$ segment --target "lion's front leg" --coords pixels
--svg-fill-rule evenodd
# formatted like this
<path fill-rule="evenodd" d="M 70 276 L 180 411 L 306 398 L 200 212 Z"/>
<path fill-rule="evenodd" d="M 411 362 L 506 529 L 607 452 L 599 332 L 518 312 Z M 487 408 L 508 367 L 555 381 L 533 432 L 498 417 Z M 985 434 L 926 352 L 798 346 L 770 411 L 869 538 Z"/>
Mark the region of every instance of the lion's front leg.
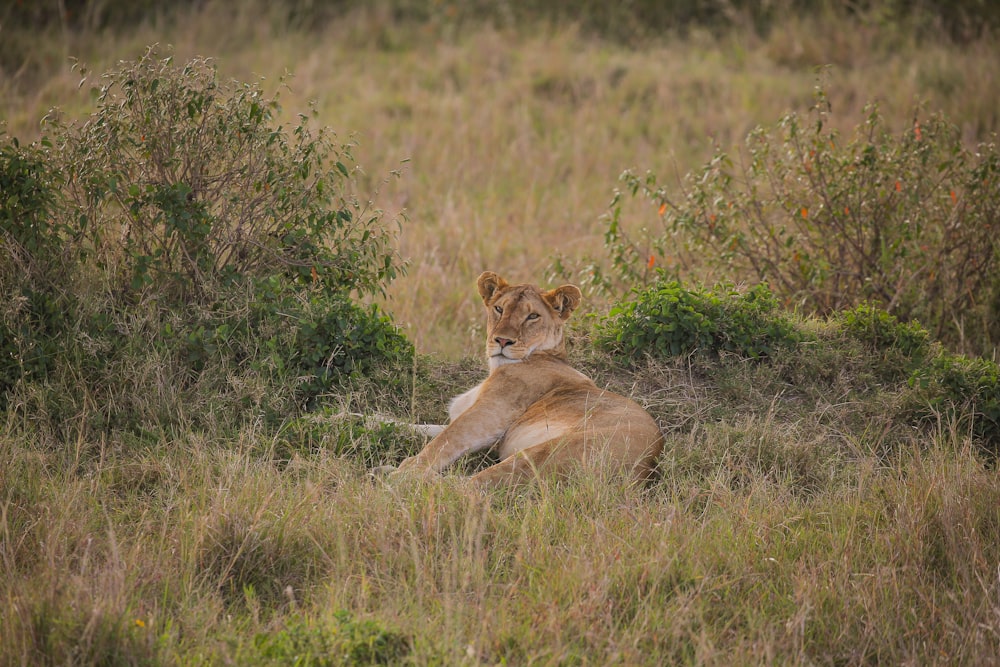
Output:
<path fill-rule="evenodd" d="M 432 439 L 418 454 L 404 459 L 398 466 L 388 465 L 378 466 L 369 471 L 376 476 L 380 476 L 398 473 L 421 473 L 427 477 L 435 475 L 466 453 L 476 451 L 493 445 L 502 434 L 502 430 L 493 437 L 490 430 L 477 429 L 467 424 L 457 424 L 453 423 L 448 425 L 409 425 L 414 430 Z"/>
<path fill-rule="evenodd" d="M 397 472 L 415 472 L 430 475 L 440 473 L 463 455 L 491 447 L 500 441 L 511 424 L 524 413 L 526 409 L 548 390 L 547 386 L 531 388 L 526 387 L 523 379 L 517 376 L 518 364 L 512 364 L 493 371 L 488 379 L 476 387 L 461 395 L 451 409 L 452 421 L 417 454 L 403 461 Z M 510 392 L 511 382 L 520 385 L 521 391 Z"/>
<path fill-rule="evenodd" d="M 460 414 L 457 419 L 448 425 L 417 454 L 404 460 L 398 468 L 398 472 L 416 472 L 428 474 L 440 473 L 463 455 L 493 446 L 503 435 L 512 418 L 503 411 L 494 412 L 479 405 L 475 405 Z"/>

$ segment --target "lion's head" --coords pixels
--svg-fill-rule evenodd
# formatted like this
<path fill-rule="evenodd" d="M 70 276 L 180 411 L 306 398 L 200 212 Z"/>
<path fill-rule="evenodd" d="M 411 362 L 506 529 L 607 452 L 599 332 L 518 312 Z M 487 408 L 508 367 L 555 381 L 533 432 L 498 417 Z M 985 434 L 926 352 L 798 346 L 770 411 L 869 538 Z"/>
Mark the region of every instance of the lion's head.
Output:
<path fill-rule="evenodd" d="M 529 284 L 511 285 L 493 272 L 483 272 L 477 280 L 478 289 L 486 307 L 488 319 L 486 348 L 491 371 L 502 364 L 526 360 L 535 351 L 547 351 L 564 352 L 563 325 L 583 298 L 577 286 L 565 285 L 545 292 Z"/>

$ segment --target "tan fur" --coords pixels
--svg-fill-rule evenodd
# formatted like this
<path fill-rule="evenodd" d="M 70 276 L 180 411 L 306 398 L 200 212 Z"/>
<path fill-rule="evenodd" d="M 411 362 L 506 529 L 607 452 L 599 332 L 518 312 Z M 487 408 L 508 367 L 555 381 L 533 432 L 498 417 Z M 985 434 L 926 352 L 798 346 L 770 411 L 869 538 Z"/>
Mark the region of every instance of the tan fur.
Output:
<path fill-rule="evenodd" d="M 532 285 L 511 285 L 492 272 L 484 272 L 476 282 L 488 315 L 486 348 L 490 371 L 487 380 L 453 400 L 450 411 L 450 423 L 418 454 L 403 461 L 398 470 L 431 475 L 442 471 L 464 454 L 492 447 L 503 460 L 473 476 L 473 480 L 484 485 L 522 482 L 541 474 L 567 474 L 572 468 L 605 462 L 624 469 L 639 479 L 647 479 L 664 444 L 657 424 L 643 408 L 628 398 L 598 388 L 590 379 L 570 366 L 566 359 L 562 327 L 582 298 L 579 288 L 569 284 L 546 292 Z"/>

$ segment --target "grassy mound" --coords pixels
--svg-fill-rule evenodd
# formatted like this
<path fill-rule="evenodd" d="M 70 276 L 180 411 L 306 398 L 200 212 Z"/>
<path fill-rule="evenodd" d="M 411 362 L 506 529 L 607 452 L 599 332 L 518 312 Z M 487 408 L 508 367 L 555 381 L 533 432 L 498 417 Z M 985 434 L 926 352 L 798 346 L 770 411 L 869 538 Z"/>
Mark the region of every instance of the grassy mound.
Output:
<path fill-rule="evenodd" d="M 574 331 L 571 357 L 601 384 L 637 397 L 658 420 L 668 440 L 655 482 L 641 489 L 591 470 L 562 483 L 541 482 L 509 493 L 470 495 L 456 475 L 430 485 L 376 482 L 365 472 L 372 464 L 396 461 L 424 444 L 404 427 L 373 423 L 352 413 L 436 422 L 445 418 L 447 398 L 482 378 L 481 360 L 452 364 L 421 357 L 409 375 L 412 392 L 387 392 L 378 376 L 328 398 L 325 406 L 274 431 L 254 422 L 219 438 L 186 429 L 141 440 L 117 431 L 93 441 L 82 430 L 58 444 L 35 439 L 23 424 L 10 419 L 0 435 L 2 488 L 3 660 L 125 664 L 193 661 L 280 664 L 296 655 L 307 664 L 484 664 L 556 661 L 643 664 L 782 661 L 849 662 L 920 660 L 929 651 L 963 662 L 988 661 L 1000 648 L 996 633 L 984 632 L 997 618 L 992 564 L 1000 557 L 1000 488 L 981 435 L 996 367 L 947 355 L 915 328 L 870 307 L 822 321 L 781 316 L 798 330 L 800 341 L 755 360 L 734 352 L 634 355 L 628 365 L 594 347 L 585 328 Z"/>

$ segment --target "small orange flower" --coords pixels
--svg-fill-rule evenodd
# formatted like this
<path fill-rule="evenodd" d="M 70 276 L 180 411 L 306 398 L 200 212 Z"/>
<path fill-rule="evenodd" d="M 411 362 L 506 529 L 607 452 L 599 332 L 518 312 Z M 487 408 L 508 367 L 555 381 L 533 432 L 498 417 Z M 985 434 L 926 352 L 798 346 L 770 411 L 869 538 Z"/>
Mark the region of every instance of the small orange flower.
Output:
<path fill-rule="evenodd" d="M 957 196 L 954 190 L 950 190 L 950 196 L 953 202 L 953 204 L 957 204 Z"/>
<path fill-rule="evenodd" d="M 897 180 L 895 183 L 895 188 L 897 192 L 900 192 L 902 188 L 901 187 L 901 181 Z"/>
<path fill-rule="evenodd" d="M 650 254 L 648 258 L 647 265 L 647 269 L 651 269 L 654 268 L 655 262 L 655 255 L 651 254 Z"/>
<path fill-rule="evenodd" d="M 667 207 L 666 202 L 662 202 L 658 210 L 658 215 L 662 217 L 665 213 Z"/>
<path fill-rule="evenodd" d="M 802 207 L 801 211 L 800 212 L 802 218 L 805 219 L 808 217 L 808 210 L 806 207 Z"/>
<path fill-rule="evenodd" d="M 922 135 L 920 126 L 919 121 L 914 121 L 914 136 L 917 141 L 922 141 Z"/>
<path fill-rule="evenodd" d="M 849 207 L 845 206 L 844 209 L 844 214 L 846 215 L 850 215 L 850 211 Z"/>

